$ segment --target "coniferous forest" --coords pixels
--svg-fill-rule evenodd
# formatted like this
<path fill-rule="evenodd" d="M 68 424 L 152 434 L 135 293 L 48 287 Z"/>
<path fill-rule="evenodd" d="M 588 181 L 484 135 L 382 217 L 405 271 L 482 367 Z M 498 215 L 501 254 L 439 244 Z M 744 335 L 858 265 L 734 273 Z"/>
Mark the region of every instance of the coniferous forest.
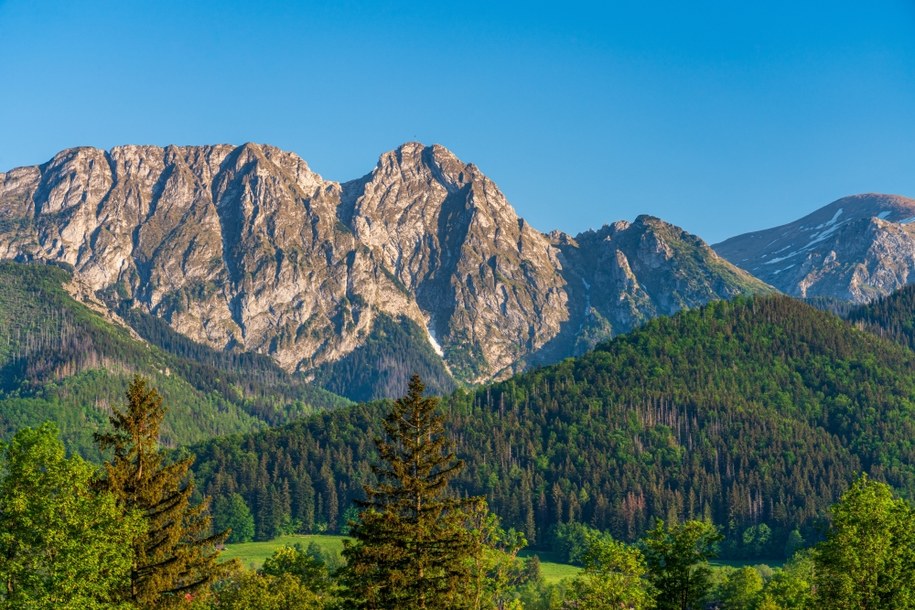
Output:
<path fill-rule="evenodd" d="M 443 400 L 458 455 L 473 465 L 454 481 L 461 493 L 486 496 L 497 515 L 536 544 L 547 544 L 556 525 L 577 521 L 604 530 L 625 541 L 642 537 L 655 520 L 707 519 L 723 526 L 722 554 L 730 558 L 780 557 L 795 530 L 806 540 L 819 539 L 825 510 L 862 471 L 908 494 L 915 489 L 912 398 L 915 394 L 915 355 L 901 346 L 855 329 L 840 319 L 784 296 L 721 302 L 650 323 L 638 331 L 602 345 L 589 354 L 471 392 L 459 391 Z M 284 530 L 341 531 L 347 510 L 370 475 L 363 457 L 373 455 L 372 439 L 386 404 L 375 403 L 322 413 L 288 426 L 243 436 L 221 438 L 197 446 L 196 476 L 201 488 L 215 497 L 238 492 L 253 510 L 258 538 L 269 538 Z"/>
<path fill-rule="evenodd" d="M 915 355 L 910 346 L 910 289 L 844 314 L 847 320 L 785 296 L 741 298 L 654 320 L 577 358 L 477 388 L 460 388 L 438 399 L 429 399 L 418 377 L 402 399 L 354 404 L 319 391 L 258 356 L 214 352 L 180 337 L 155 318 L 122 311 L 139 336 L 75 301 L 60 287 L 70 275 L 62 269 L 8 263 L 3 268 L 0 308 L 12 323 L 2 329 L 4 448 L 0 508 L 6 517 L 0 536 L 6 607 L 387 608 L 700 608 L 712 602 L 723 608 L 911 607 L 912 522 Z M 348 534 L 352 539 L 342 564 L 317 548 L 282 547 L 256 571 L 218 560 L 221 545 L 297 533 Z M 578 578 L 547 585 L 539 575 L 538 554 L 583 567 Z M 380 341 L 335 370 L 355 384 L 367 378 L 354 370 L 384 344 Z M 708 568 L 712 558 L 786 564 L 777 568 Z M 400 423 L 410 414 L 427 420 L 427 431 L 409 440 Z M 426 467 L 427 482 L 402 478 L 414 453 Z M 393 323 L 379 328 L 410 343 L 416 331 Z M 216 426 L 201 440 L 184 435 L 196 422 Z M 864 527 L 881 538 L 873 548 L 854 539 Z M 420 513 L 402 489 L 423 490 Z"/>

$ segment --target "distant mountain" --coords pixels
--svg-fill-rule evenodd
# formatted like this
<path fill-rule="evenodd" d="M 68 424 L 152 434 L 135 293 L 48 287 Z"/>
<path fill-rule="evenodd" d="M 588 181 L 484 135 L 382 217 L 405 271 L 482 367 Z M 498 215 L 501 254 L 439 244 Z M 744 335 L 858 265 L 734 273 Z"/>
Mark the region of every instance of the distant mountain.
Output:
<path fill-rule="evenodd" d="M 323 408 L 346 405 L 348 401 L 311 387 L 303 377 L 287 374 L 266 356 L 225 354 L 193 343 L 168 328 L 161 320 L 129 310 L 135 331 L 91 296 L 91 291 L 63 269 L 44 265 L 28 265 L 5 262 L 0 263 L 0 438 L 4 439 L 20 428 L 51 420 L 58 424 L 68 448 L 92 457 L 96 452 L 91 434 L 106 424 L 111 408 L 124 406 L 124 391 L 135 372 L 149 377 L 165 399 L 168 410 L 163 430 L 163 442 L 168 446 L 184 445 L 218 435 L 248 431 L 286 422 Z"/>
<path fill-rule="evenodd" d="M 863 303 L 887 294 L 915 280 L 915 200 L 893 195 L 863 194 L 840 199 L 796 221 L 779 227 L 736 236 L 714 246 L 718 254 L 767 283 L 790 295 L 801 297 L 834 297 L 858 303 Z"/>
<path fill-rule="evenodd" d="M 457 381 L 474 383 L 503 378 L 534 363 L 553 362 L 660 315 L 720 298 L 772 289 L 722 260 L 699 239 L 661 221 L 644 217 L 573 237 L 557 233 L 544 235 L 519 218 L 497 187 L 476 166 L 462 162 L 444 147 L 409 143 L 381 156 L 375 169 L 361 179 L 340 183 L 325 180 L 294 154 L 263 145 L 179 147 L 123 146 L 107 151 L 84 147 L 62 151 L 46 164 L 0 173 L 0 258 L 65 263 L 113 310 L 143 312 L 165 321 L 177 333 L 216 350 L 265 353 L 287 371 L 303 371 L 337 392 L 357 388 L 356 397 L 395 395 L 414 367 L 426 373 L 434 389 L 447 392 Z M 399 350 L 384 350 L 384 337 L 395 337 Z"/>
<path fill-rule="evenodd" d="M 862 470 L 891 483 L 909 497 L 915 497 L 915 424 L 915 353 L 857 329 L 835 316 L 782 295 L 720 302 L 655 320 L 580 357 L 445 399 L 444 407 L 458 452 L 468 465 L 457 481 L 462 492 L 485 495 L 506 524 L 523 530 L 530 540 L 544 542 L 554 524 L 580 520 L 630 540 L 640 536 L 654 519 L 709 518 L 724 528 L 729 556 L 774 556 L 781 553 L 790 530 L 799 527 L 806 538 L 816 537 L 823 512 Z M 268 537 L 287 515 L 307 529 L 337 528 L 344 522 L 343 511 L 357 497 L 368 474 L 366 460 L 374 453 L 371 437 L 379 431 L 382 407 L 373 403 L 322 413 L 304 421 L 234 439 L 218 439 L 196 447 L 198 481 L 209 494 L 241 493 L 257 515 L 259 533 Z"/>

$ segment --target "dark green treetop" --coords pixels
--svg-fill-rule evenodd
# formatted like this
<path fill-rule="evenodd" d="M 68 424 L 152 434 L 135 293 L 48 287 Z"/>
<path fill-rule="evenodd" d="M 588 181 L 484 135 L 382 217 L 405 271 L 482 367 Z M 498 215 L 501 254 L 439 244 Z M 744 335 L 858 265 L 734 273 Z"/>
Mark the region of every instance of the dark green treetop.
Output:
<path fill-rule="evenodd" d="M 166 464 L 159 442 L 159 430 L 165 414 L 161 396 L 141 377 L 136 375 L 127 392 L 127 408 L 123 411 L 115 411 L 110 418 L 112 430 L 95 436 L 101 450 L 112 450 L 113 455 L 106 463 L 102 487 L 113 493 L 122 507 L 140 512 L 146 521 L 146 529 L 134 541 L 134 556 L 129 588 L 123 593 L 124 598 L 142 607 L 162 607 L 202 594 L 217 574 L 217 545 L 224 541 L 226 533 L 212 534 L 207 500 L 194 506 L 190 501 L 195 489 L 187 477 L 193 458 L 189 457 L 170 464 Z"/>
<path fill-rule="evenodd" d="M 470 500 L 457 498 L 448 492 L 448 483 L 464 466 L 449 449 L 437 398 L 423 397 L 424 385 L 415 374 L 410 380 L 407 394 L 396 401 L 383 422 L 384 438 L 375 439 L 380 461 L 372 466 L 378 484 L 365 486 L 366 499 L 357 503 L 363 510 L 350 530 L 355 543 L 347 546 L 343 553 L 348 562 L 344 577 L 352 596 L 351 604 L 357 608 L 410 610 L 465 608 L 471 601 L 472 540 L 466 524 Z"/>

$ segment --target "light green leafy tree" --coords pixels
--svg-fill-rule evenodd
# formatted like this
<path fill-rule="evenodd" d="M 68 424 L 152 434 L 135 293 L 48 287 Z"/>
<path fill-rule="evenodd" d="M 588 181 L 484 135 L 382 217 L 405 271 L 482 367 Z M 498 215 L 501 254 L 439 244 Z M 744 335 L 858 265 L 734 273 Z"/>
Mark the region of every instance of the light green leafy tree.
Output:
<path fill-rule="evenodd" d="M 915 608 L 915 512 L 905 501 L 894 496 L 892 489 L 886 484 L 869 480 L 866 475 L 858 479 L 831 509 L 832 521 L 826 540 L 817 546 L 816 563 L 816 589 L 819 605 L 837 610 L 906 609 Z"/>
<path fill-rule="evenodd" d="M 270 557 L 266 559 L 261 569 L 262 574 L 279 577 L 285 574 L 290 574 L 296 577 L 305 587 L 319 595 L 330 594 L 334 589 L 334 584 L 325 563 L 316 557 L 313 551 L 304 549 L 301 545 L 283 546 L 276 550 Z"/>
<path fill-rule="evenodd" d="M 217 600 L 216 607 L 220 609 L 239 610 L 317 610 L 332 607 L 337 603 L 337 589 L 324 563 L 315 557 L 314 553 L 298 545 L 280 547 L 268 558 L 257 572 L 238 570 L 229 578 L 220 583 L 216 594 Z"/>
<path fill-rule="evenodd" d="M 243 497 L 237 493 L 233 493 L 227 496 L 220 496 L 213 504 L 213 516 L 214 530 L 219 531 L 229 530 L 227 542 L 232 543 L 248 542 L 254 539 L 255 525 L 253 516 Z"/>
<path fill-rule="evenodd" d="M 319 610 L 325 607 L 324 602 L 318 594 L 311 590 L 292 574 L 271 575 L 252 571 L 241 571 L 222 583 L 217 593 L 217 602 L 215 607 L 221 610 Z"/>
<path fill-rule="evenodd" d="M 615 540 L 607 534 L 588 535 L 587 547 L 583 557 L 584 573 L 573 581 L 572 590 L 564 606 L 565 609 L 612 610 L 623 608 L 634 610 L 654 608 L 653 587 L 648 580 L 648 565 L 642 552 L 638 548 Z"/>
<path fill-rule="evenodd" d="M 722 599 L 725 608 L 729 610 L 754 610 L 759 599 L 763 588 L 763 579 L 758 570 L 752 567 L 745 566 L 729 573 L 721 589 Z"/>
<path fill-rule="evenodd" d="M 123 514 L 111 493 L 93 490 L 94 469 L 77 455 L 68 459 L 55 427 L 48 423 L 34 429 L 22 429 L 3 450 L 0 486 L 0 554 L 0 604 L 6 608 L 98 609 L 119 607 L 115 600 L 119 591 L 129 583 L 132 555 L 131 541 L 143 530 L 143 522 L 137 514 Z"/>
<path fill-rule="evenodd" d="M 758 610 L 764 609 L 775 610 L 802 610 L 815 608 L 813 596 L 813 589 L 815 568 L 813 551 L 807 550 L 795 554 L 789 562 L 775 572 L 766 582 L 761 596 Z"/>
<path fill-rule="evenodd" d="M 660 610 L 691 610 L 701 607 L 710 586 L 708 560 L 717 555 L 717 544 L 723 538 L 715 526 L 705 521 L 693 520 L 669 527 L 660 519 L 653 529 L 648 532 L 641 544 L 649 569 L 651 582 L 657 590 L 656 605 Z"/>
<path fill-rule="evenodd" d="M 467 526 L 471 541 L 468 557 L 471 566 L 470 579 L 472 586 L 473 610 L 480 610 L 487 608 L 506 608 L 513 600 L 512 589 L 529 578 L 525 570 L 525 564 L 516 554 L 528 544 L 522 533 L 512 529 L 506 530 L 502 528 L 499 517 L 490 511 L 484 499 L 478 498 L 467 510 Z"/>

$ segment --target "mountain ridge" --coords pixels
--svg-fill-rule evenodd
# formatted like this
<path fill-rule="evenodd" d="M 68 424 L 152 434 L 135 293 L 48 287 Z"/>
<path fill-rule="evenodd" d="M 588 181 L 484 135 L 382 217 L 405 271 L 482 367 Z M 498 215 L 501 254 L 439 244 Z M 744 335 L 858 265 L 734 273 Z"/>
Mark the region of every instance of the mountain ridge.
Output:
<path fill-rule="evenodd" d="M 496 185 L 472 163 L 465 163 L 442 146 L 410 142 L 382 155 L 371 173 L 344 183 L 324 179 L 296 154 L 261 144 L 166 147 L 127 145 L 106 151 L 86 147 L 62 151 L 45 164 L 0 173 L 0 258 L 65 263 L 113 310 L 125 304 L 165 320 L 176 331 L 213 349 L 251 351 L 270 355 L 285 370 L 310 372 L 343 360 L 366 345 L 378 320 L 407 320 L 421 330 L 456 382 L 475 383 L 506 377 L 533 364 L 553 361 L 582 351 L 602 339 L 631 329 L 653 316 L 748 292 L 764 292 L 772 289 L 719 259 L 702 241 L 670 225 L 637 220 L 630 239 L 581 236 L 584 246 L 571 236 L 543 235 L 518 215 Z M 594 297 L 583 282 L 603 288 Z"/>
<path fill-rule="evenodd" d="M 897 195 L 866 193 L 841 198 L 798 219 L 780 226 L 735 236 L 712 246 L 721 256 L 785 293 L 797 297 L 834 297 L 857 303 L 863 303 L 887 295 L 915 279 L 915 200 Z"/>

